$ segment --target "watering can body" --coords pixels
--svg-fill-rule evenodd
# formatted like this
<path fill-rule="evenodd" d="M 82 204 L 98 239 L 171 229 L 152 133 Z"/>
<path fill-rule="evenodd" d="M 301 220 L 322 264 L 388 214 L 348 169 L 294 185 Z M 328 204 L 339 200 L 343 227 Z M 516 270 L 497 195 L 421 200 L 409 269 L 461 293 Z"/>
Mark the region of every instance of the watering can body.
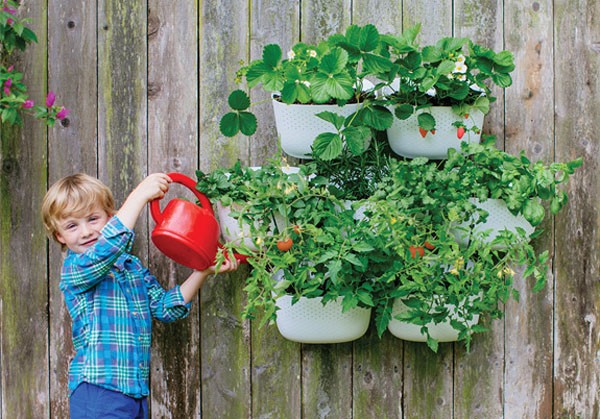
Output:
<path fill-rule="evenodd" d="M 163 254 L 180 264 L 198 270 L 204 270 L 214 264 L 218 248 L 222 246 L 219 242 L 220 229 L 213 212 L 211 204 L 207 197 L 195 189 L 195 183 L 191 178 L 179 173 L 169 173 L 168 175 L 175 183 L 179 183 L 190 189 L 199 200 L 201 207 L 189 201 L 175 198 L 169 201 L 161 213 L 158 199 L 150 202 L 150 211 L 156 225 L 151 235 L 152 242 Z M 245 262 L 245 256 L 235 255 L 239 261 Z"/>

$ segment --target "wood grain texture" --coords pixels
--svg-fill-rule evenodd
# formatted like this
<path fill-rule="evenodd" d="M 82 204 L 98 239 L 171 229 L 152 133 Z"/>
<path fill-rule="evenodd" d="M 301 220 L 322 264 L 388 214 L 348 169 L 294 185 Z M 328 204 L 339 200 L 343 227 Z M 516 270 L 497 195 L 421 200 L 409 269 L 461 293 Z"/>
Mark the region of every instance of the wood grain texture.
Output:
<path fill-rule="evenodd" d="M 45 192 L 47 159 L 46 146 L 47 139 L 44 124 L 26 115 L 23 127 L 2 127 L 0 131 L 0 159 L 1 163 L 0 182 L 0 357 L 0 418 L 32 417 L 48 417 L 49 411 L 48 313 L 46 308 L 48 297 L 46 268 L 48 261 L 45 234 L 40 222 L 39 210 Z M 9 60 L 26 80 L 30 97 L 37 101 L 44 101 L 47 68 L 46 6 L 41 4 L 28 4 L 18 10 L 22 17 L 31 17 L 36 21 L 29 26 L 38 34 L 40 42 L 28 48 L 25 53 L 14 53 Z"/>
<path fill-rule="evenodd" d="M 95 177 L 98 173 L 97 160 L 97 128 L 98 124 L 97 109 L 97 78 L 96 7 L 88 1 L 71 1 L 62 2 L 48 10 L 48 38 L 49 70 L 48 81 L 49 89 L 57 93 L 58 101 L 71 110 L 67 119 L 49 131 L 48 142 L 48 180 L 49 186 L 62 177 L 79 172 L 83 172 Z M 49 248 L 49 288 L 50 340 L 50 376 L 51 417 L 69 417 L 68 367 L 74 353 L 71 337 L 71 319 L 59 288 L 60 274 L 63 256 L 58 242 L 50 241 Z"/>
<path fill-rule="evenodd" d="M 198 165 L 198 68 L 198 9 L 194 3 L 190 2 L 175 8 L 162 1 L 149 1 L 148 6 L 148 162 L 148 172 L 179 172 L 193 179 Z M 153 337 L 151 382 L 151 411 L 153 417 L 198 417 L 201 413 L 200 315 L 198 297 L 193 302 L 191 313 L 187 319 L 170 324 L 154 322 Z M 150 242 L 149 251 L 150 269 L 165 289 L 170 289 L 183 282 L 192 271 L 169 260 Z M 178 184 L 172 184 L 167 196 L 163 199 L 162 208 L 172 198 L 194 199 L 193 192 Z M 150 219 L 150 229 L 155 227 L 154 221 Z"/>
<path fill-rule="evenodd" d="M 596 23 L 600 15 L 600 3 L 593 1 L 582 1 L 570 2 L 554 2 L 555 93 L 555 148 L 557 160 L 571 159 L 580 156 L 585 160 L 583 168 L 568 184 L 570 202 L 565 211 L 556 217 L 555 228 L 556 246 L 554 271 L 555 275 L 554 352 L 554 417 L 600 417 L 600 334 L 598 322 L 600 316 L 599 243 L 598 194 L 600 187 L 598 176 L 600 172 L 598 138 L 600 105 L 597 99 L 600 92 L 600 56 L 599 52 L 600 30 Z"/>
<path fill-rule="evenodd" d="M 545 162 L 553 162 L 554 134 L 554 100 L 550 88 L 554 80 L 552 40 L 552 2 L 536 2 L 537 6 L 513 1 L 506 5 L 506 48 L 517 52 L 515 56 L 516 70 L 513 74 L 513 85 L 505 90 L 506 116 L 505 147 L 507 151 L 515 154 L 523 150 L 532 161 L 541 160 Z M 552 317 L 554 284 L 549 265 L 548 272 L 548 286 L 538 294 L 532 294 L 532 283 L 519 278 L 514 282 L 521 295 L 520 301 L 511 301 L 507 304 L 505 346 L 506 353 L 505 376 L 505 416 L 510 417 L 550 417 L 552 413 L 552 342 L 553 330 Z M 534 245 L 538 251 L 548 250 L 552 256 L 553 250 L 552 217 L 548 217 L 541 227 L 545 229 L 545 234 L 536 240 Z M 529 370 L 531 374 L 522 374 Z"/>

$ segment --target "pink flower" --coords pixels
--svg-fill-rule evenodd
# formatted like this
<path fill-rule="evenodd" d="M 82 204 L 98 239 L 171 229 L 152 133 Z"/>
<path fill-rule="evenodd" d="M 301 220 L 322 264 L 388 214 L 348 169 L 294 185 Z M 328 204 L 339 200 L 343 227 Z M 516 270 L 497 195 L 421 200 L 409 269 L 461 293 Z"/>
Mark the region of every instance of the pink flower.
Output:
<path fill-rule="evenodd" d="M 7 68 L 7 72 L 12 72 L 14 69 L 14 65 L 12 65 Z"/>
<path fill-rule="evenodd" d="M 12 85 L 12 80 L 13 79 L 9 78 L 4 82 L 4 87 L 10 88 Z"/>
<path fill-rule="evenodd" d="M 7 21 L 7 25 L 11 26 L 12 24 L 13 26 L 14 20 L 12 18 L 8 18 Z"/>
<path fill-rule="evenodd" d="M 10 88 L 8 87 L 4 87 L 3 91 L 4 91 L 5 96 L 9 96 L 11 93 Z"/>
<path fill-rule="evenodd" d="M 16 14 L 16 9 L 10 8 L 12 7 L 4 6 L 2 10 L 11 14 L 14 15 Z"/>
<path fill-rule="evenodd" d="M 48 92 L 46 99 L 46 105 L 47 107 L 51 107 L 54 105 L 55 99 L 56 97 L 54 92 L 50 91 L 51 92 Z"/>
<path fill-rule="evenodd" d="M 70 111 L 70 110 L 64 107 L 61 107 L 61 110 L 57 113 L 56 118 L 60 120 L 61 120 L 67 117 Z"/>
<path fill-rule="evenodd" d="M 30 99 L 28 99 L 23 103 L 22 107 L 25 109 L 31 109 L 34 105 L 34 101 Z"/>

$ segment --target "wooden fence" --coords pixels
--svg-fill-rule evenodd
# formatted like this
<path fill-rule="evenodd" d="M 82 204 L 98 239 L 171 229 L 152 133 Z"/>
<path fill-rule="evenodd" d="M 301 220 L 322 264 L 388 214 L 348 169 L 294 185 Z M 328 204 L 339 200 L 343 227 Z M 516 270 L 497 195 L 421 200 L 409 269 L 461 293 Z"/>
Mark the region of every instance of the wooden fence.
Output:
<path fill-rule="evenodd" d="M 263 125 L 253 138 L 226 139 L 217 130 L 239 61 L 257 57 L 265 44 L 275 41 L 288 46 L 299 40 L 310 41 L 344 29 L 349 23 L 375 23 L 382 32 L 396 32 L 419 21 L 423 23 L 422 43 L 447 35 L 468 36 L 490 48 L 513 50 L 517 64 L 513 84 L 501 97 L 486 120 L 485 131 L 498 135 L 500 145 L 514 153 L 524 148 L 531 159 L 549 161 L 584 157 L 584 166 L 569 183 L 570 204 L 563 213 L 545 222 L 546 232 L 535 245 L 551 252 L 550 281 L 542 293 L 534 294 L 523 284 L 521 301 L 507 303 L 505 319 L 489 324 L 491 332 L 476 336 L 470 354 L 461 345 L 442 344 L 436 355 L 423 344 L 406 343 L 387 334 L 380 339 L 372 332 L 354 343 L 330 345 L 302 345 L 282 339 L 274 327 L 259 329 L 239 316 L 244 302 L 242 287 L 247 267 L 231 275 L 221 275 L 205 287 L 188 320 L 155 326 L 151 380 L 152 418 L 581 418 L 600 418 L 600 242 L 597 203 L 600 190 L 600 3 L 595 0 L 395 0 L 263 0 L 259 1 L 111 0 L 23 0 L 19 13 L 29 17 L 40 41 L 17 59 L 33 97 L 42 100 L 47 89 L 57 92 L 58 100 L 74 110 L 66 121 L 50 129 L 28 117 L 23 127 L 1 129 L 0 215 L 0 419 L 68 418 L 67 373 L 71 354 L 70 321 L 58 287 L 61 258 L 59 246 L 46 240 L 40 220 L 40 204 L 48 185 L 67 174 L 82 171 L 99 177 L 114 190 L 118 203 L 148 172 L 179 171 L 194 177 L 194 171 L 231 165 L 236 159 L 257 166 L 278 152 L 273 124 Z M 153 224 L 145 212 L 137 227 L 136 252 L 167 287 L 189 273 L 160 255 L 147 239 Z M 266 104 L 258 112 L 268 117 L 272 111 Z"/>

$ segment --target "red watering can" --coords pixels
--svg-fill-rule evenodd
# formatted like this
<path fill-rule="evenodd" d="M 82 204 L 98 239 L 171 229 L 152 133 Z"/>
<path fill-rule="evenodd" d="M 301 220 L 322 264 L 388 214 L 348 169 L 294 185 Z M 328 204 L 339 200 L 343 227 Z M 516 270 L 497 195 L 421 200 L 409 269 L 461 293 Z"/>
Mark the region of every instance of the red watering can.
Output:
<path fill-rule="evenodd" d="M 150 211 L 156 225 L 151 235 L 154 245 L 164 254 L 179 264 L 198 270 L 204 270 L 214 264 L 218 248 L 223 246 L 219 243 L 220 228 L 216 219 L 209 199 L 195 188 L 196 184 L 194 180 L 180 173 L 169 173 L 168 176 L 176 183 L 182 184 L 192 191 L 198 199 L 202 207 L 188 201 L 180 199 L 172 199 L 166 206 L 161 214 L 158 198 L 150 202 Z M 235 254 L 236 259 L 241 262 L 246 262 L 246 256 Z"/>

